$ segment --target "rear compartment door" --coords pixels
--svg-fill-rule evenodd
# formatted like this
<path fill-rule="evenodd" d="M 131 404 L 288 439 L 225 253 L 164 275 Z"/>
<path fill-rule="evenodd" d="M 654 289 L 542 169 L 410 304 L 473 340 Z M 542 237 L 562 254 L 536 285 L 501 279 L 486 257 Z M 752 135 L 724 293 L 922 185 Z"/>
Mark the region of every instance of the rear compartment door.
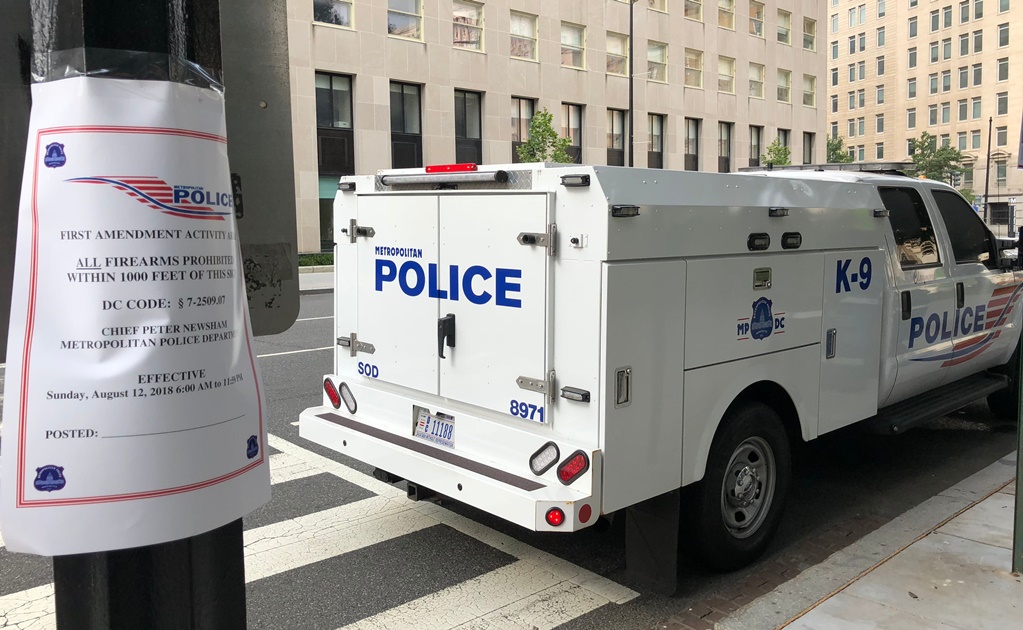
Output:
<path fill-rule="evenodd" d="M 437 339 L 438 295 L 438 200 L 435 195 L 369 196 L 360 197 L 358 209 L 358 225 L 373 229 L 373 237 L 357 237 L 358 263 L 358 339 L 375 347 L 372 354 L 357 353 L 361 375 L 432 394 L 438 391 Z"/>
<path fill-rule="evenodd" d="M 437 318 L 454 316 L 455 347 L 444 347 L 445 358 L 439 358 L 436 346 L 431 353 L 439 362 L 439 394 L 444 397 L 537 422 L 550 422 L 545 393 L 519 387 L 520 378 L 542 383 L 548 374 L 548 300 L 550 261 L 547 247 L 540 242 L 531 243 L 528 236 L 520 243 L 519 235 L 545 235 L 548 230 L 548 202 L 545 194 L 520 194 L 512 195 L 441 195 L 439 203 L 439 262 L 446 294 L 440 300 Z"/>

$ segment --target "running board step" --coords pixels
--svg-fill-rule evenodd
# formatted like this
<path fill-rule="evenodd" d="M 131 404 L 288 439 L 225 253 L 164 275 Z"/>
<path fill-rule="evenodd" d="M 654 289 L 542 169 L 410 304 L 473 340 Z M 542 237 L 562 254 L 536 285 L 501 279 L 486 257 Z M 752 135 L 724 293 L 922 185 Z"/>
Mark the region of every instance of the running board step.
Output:
<path fill-rule="evenodd" d="M 890 435 L 899 434 L 920 423 L 952 412 L 974 401 L 1005 388 L 1010 384 L 1007 376 L 988 373 L 980 373 L 905 400 L 883 409 L 873 418 L 867 421 L 866 425 L 875 432 Z"/>

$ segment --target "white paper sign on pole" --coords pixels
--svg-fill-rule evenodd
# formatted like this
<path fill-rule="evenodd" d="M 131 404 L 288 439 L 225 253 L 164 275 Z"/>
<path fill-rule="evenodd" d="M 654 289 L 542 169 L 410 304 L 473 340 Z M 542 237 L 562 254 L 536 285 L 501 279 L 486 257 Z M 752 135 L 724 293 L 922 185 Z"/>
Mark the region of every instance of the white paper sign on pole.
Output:
<path fill-rule="evenodd" d="M 20 207 L 6 383 L 0 481 L 0 528 L 8 550 L 46 555 L 84 553 L 155 544 L 196 535 L 238 519 L 270 499 L 264 404 L 248 318 L 227 159 L 223 97 L 217 91 L 175 83 L 78 77 L 34 85 L 32 115 Z"/>

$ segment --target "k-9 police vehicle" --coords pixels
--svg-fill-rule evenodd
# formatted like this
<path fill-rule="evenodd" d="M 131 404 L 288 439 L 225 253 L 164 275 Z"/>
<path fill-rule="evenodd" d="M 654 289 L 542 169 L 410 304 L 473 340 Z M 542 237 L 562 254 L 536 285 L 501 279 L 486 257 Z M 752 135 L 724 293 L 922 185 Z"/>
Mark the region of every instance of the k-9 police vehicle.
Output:
<path fill-rule="evenodd" d="M 342 178 L 335 204 L 335 224 L 343 236 L 336 245 L 336 352 L 333 373 L 325 376 L 323 404 L 301 413 L 301 436 L 376 467 L 381 480 L 407 480 L 410 498 L 440 493 L 535 531 L 569 532 L 592 526 L 611 513 L 625 515 L 628 571 L 662 591 L 673 591 L 680 529 L 704 563 L 724 571 L 750 562 L 764 550 L 778 525 L 789 486 L 792 445 L 860 421 L 892 434 L 986 396 L 995 412 L 1016 413 L 1009 362 L 1018 344 L 1020 279 L 968 202 L 947 185 L 894 175 L 836 172 L 717 174 L 592 166 L 515 165 L 503 167 L 457 165 Z"/>

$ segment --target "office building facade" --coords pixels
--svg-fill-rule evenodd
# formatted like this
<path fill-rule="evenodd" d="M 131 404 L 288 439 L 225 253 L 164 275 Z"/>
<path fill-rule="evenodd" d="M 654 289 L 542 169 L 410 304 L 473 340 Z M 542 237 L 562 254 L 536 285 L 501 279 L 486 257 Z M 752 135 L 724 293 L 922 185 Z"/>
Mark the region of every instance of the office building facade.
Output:
<path fill-rule="evenodd" d="M 826 21 L 828 73 L 826 78 L 828 134 L 845 138 L 846 148 L 856 161 L 899 161 L 912 159 L 909 142 L 926 132 L 935 137 L 936 144 L 958 147 L 965 157 L 965 169 L 956 186 L 981 196 L 989 188 L 988 222 L 1001 235 L 1008 230 L 1010 208 L 1023 203 L 1023 172 L 1016 168 L 1023 110 L 1023 91 L 1018 84 L 1023 75 L 1023 0 L 826 0 L 828 16 Z M 989 149 L 991 158 L 990 174 L 987 167 Z"/>
<path fill-rule="evenodd" d="M 555 130 L 572 141 L 568 152 L 574 160 L 590 164 L 629 164 L 629 9 L 634 9 L 634 166 L 725 172 L 754 164 L 776 137 L 791 149 L 793 163 L 823 161 L 825 148 L 823 21 L 823 4 L 814 0 L 755 1 L 745 0 L 640 0 L 633 5 L 615 0 L 494 0 L 487 2 L 457 0 L 287 0 L 300 252 L 327 250 L 333 241 L 330 210 L 338 176 L 387 168 L 461 162 L 505 164 L 517 161 L 515 148 L 527 138 L 531 116 L 544 107 L 552 113 Z"/>

